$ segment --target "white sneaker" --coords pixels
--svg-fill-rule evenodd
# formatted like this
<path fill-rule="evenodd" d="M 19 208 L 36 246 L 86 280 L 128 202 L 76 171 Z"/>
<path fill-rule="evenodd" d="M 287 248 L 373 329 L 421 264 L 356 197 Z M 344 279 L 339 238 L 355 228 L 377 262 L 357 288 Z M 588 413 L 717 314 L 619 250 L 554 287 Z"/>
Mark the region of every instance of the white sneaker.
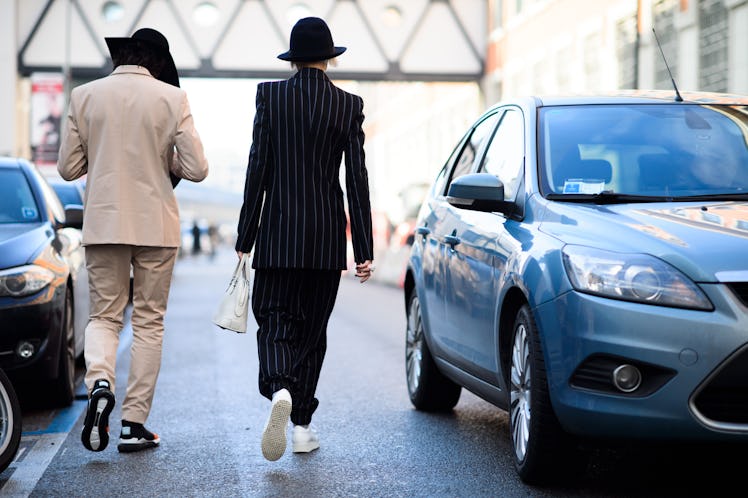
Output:
<path fill-rule="evenodd" d="M 292 437 L 293 453 L 307 453 L 317 449 L 320 447 L 319 443 L 319 439 L 316 431 L 309 426 L 294 425 L 292 433 Z"/>
<path fill-rule="evenodd" d="M 261 445 L 263 455 L 267 460 L 274 461 L 279 459 L 285 452 L 287 440 L 286 435 L 286 430 L 292 409 L 292 402 L 290 392 L 284 388 L 274 393 L 272 400 L 271 410 L 263 431 Z"/>

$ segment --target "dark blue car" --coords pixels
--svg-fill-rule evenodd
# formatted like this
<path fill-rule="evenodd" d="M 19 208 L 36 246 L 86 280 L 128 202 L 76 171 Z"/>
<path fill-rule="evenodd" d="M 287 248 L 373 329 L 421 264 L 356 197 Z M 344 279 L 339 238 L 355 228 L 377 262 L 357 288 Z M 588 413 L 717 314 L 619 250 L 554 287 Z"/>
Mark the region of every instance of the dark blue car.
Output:
<path fill-rule="evenodd" d="M 407 319 L 406 366 L 410 400 L 420 410 L 452 410 L 464 387 L 509 412 L 515 466 L 523 481 L 534 483 L 581 474 L 590 454 L 582 440 L 748 441 L 748 97 L 702 93 L 684 94 L 681 102 L 672 92 L 656 91 L 594 97 L 520 98 L 492 106 L 467 132 L 437 176 L 419 214 L 404 286 Z"/>
<path fill-rule="evenodd" d="M 81 180 L 67 181 L 58 177 L 51 178 L 47 177 L 47 181 L 57 195 L 63 207 L 71 205 L 83 206 L 84 202 L 84 185 Z"/>
<path fill-rule="evenodd" d="M 23 159 L 0 158 L 0 367 L 10 376 L 21 395 L 26 388 L 44 393 L 47 400 L 58 405 L 69 405 L 75 397 L 75 363 L 83 354 L 84 329 L 88 318 L 88 282 L 83 247 L 81 243 L 82 205 L 68 205 L 64 210 L 56 194 L 34 166 Z"/>

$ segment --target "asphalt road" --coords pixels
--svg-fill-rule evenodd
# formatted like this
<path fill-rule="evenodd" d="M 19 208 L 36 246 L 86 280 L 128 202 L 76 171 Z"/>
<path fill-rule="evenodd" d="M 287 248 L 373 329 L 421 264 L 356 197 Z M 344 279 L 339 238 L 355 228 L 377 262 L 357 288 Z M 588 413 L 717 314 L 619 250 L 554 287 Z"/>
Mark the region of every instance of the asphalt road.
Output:
<path fill-rule="evenodd" d="M 133 454 L 119 454 L 116 450 L 120 413 L 118 404 L 111 418 L 113 441 L 104 452 L 87 452 L 79 442 L 85 401 L 79 400 L 69 409 L 58 411 L 35 411 L 25 414 L 22 449 L 17 460 L 0 477 L 0 496 L 69 497 L 99 496 L 220 497 L 544 497 L 721 496 L 745 494 L 727 490 L 743 485 L 744 449 L 687 447 L 598 449 L 583 481 L 561 487 L 540 488 L 523 485 L 512 468 L 507 414 L 465 391 L 453 413 L 438 415 L 416 412 L 410 403 L 405 385 L 403 339 L 405 323 L 402 290 L 374 281 L 362 284 L 345 275 L 328 331 L 328 353 L 318 388 L 320 405 L 313 422 L 321 437 L 321 450 L 298 456 L 289 451 L 277 462 L 267 462 L 260 454 L 260 437 L 270 403 L 257 393 L 257 364 L 253 322 L 246 336 L 224 331 L 209 322 L 235 263 L 235 256 L 227 250 L 215 260 L 186 258 L 176 265 L 167 318 L 162 367 L 153 408 L 147 426 L 160 435 L 163 444 L 156 449 Z M 125 329 L 118 363 L 116 397 L 123 399 L 129 358 L 126 352 L 130 331 Z"/>

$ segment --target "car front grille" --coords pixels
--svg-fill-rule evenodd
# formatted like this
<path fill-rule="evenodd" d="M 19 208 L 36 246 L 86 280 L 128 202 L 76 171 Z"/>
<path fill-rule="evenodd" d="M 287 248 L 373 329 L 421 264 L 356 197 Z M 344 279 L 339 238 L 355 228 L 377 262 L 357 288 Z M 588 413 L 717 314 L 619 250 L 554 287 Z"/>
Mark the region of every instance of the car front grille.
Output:
<path fill-rule="evenodd" d="M 728 430 L 732 429 L 744 431 L 748 430 L 748 346 L 744 348 L 729 359 L 697 390 L 691 402 L 691 408 L 700 420 L 707 425 L 715 428 Z"/>
<path fill-rule="evenodd" d="M 736 295 L 743 305 L 748 307 L 748 282 L 742 282 L 738 283 L 729 283 L 727 284 L 731 291 Z"/>

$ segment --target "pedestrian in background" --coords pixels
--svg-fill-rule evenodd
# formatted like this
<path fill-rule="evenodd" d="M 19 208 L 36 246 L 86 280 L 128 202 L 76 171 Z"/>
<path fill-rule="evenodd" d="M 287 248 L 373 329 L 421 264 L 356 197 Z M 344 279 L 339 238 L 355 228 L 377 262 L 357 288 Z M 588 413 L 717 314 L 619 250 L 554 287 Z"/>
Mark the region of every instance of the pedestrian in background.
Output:
<path fill-rule="evenodd" d="M 202 252 L 201 239 L 201 229 L 198 224 L 197 220 L 193 221 L 192 234 L 193 239 L 192 254 L 194 255 L 198 255 Z"/>
<path fill-rule="evenodd" d="M 240 213 L 236 250 L 240 257 L 254 248 L 253 267 L 255 271 L 252 301 L 253 314 L 258 324 L 259 388 L 261 394 L 273 402 L 262 436 L 261 449 L 266 460 L 278 460 L 285 452 L 287 440 L 286 429 L 290 417 L 293 424 L 292 437 L 293 452 L 304 453 L 319 448 L 319 438 L 309 424 L 318 405 L 315 393 L 326 349 L 326 327 L 336 299 L 342 270 L 346 269 L 346 217 L 344 197 L 339 180 L 340 161 L 345 154 L 346 189 L 357 277 L 364 283 L 371 276 L 373 251 L 368 179 L 364 158 L 363 103 L 361 98 L 337 88 L 326 75 L 328 64 L 345 51 L 345 47 L 334 46 L 329 28 L 321 18 L 309 17 L 298 21 L 292 29 L 289 50 L 277 57 L 292 63 L 298 72 L 288 80 L 260 83 L 257 89 L 253 136 L 247 172 L 243 206 Z"/>
<path fill-rule="evenodd" d="M 199 183 L 208 175 L 208 165 L 200 138 L 195 128 L 186 93 L 178 87 L 178 75 L 165 37 L 155 29 L 143 28 L 135 32 L 131 38 L 105 38 L 115 68 L 110 75 L 72 89 L 67 117 L 64 122 L 57 170 L 66 181 L 87 175 L 84 205 L 83 239 L 90 285 L 91 312 L 85 334 L 86 384 L 89 400 L 82 433 L 82 444 L 91 451 L 103 451 L 109 442 L 108 418 L 114 406 L 115 364 L 124 311 L 127 306 L 131 264 L 133 269 L 133 294 L 131 362 L 126 393 L 122 406 L 122 425 L 118 448 L 123 453 L 158 446 L 161 438 L 143 427 L 150 412 L 161 361 L 163 323 L 174 263 L 181 242 L 179 212 L 172 186 L 181 178 Z"/>
<path fill-rule="evenodd" d="M 210 260 L 213 261 L 217 253 L 217 249 L 220 241 L 219 239 L 218 226 L 214 223 L 210 223 L 207 230 L 209 243 L 209 252 Z"/>

